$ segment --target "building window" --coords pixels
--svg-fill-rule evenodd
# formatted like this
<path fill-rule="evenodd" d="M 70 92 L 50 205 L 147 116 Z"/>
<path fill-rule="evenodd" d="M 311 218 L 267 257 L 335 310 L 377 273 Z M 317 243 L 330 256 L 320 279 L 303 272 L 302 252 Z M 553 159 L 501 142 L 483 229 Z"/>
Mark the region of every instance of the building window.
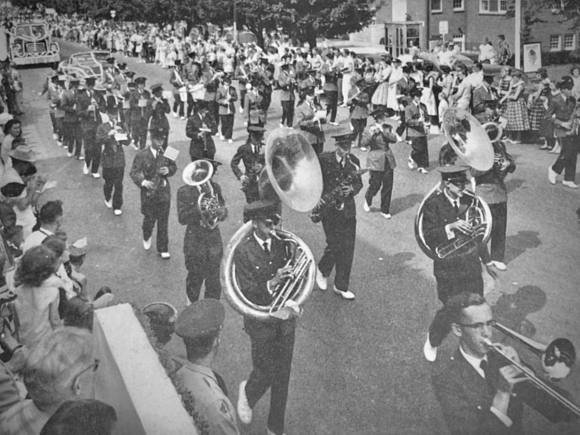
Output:
<path fill-rule="evenodd" d="M 462 0 L 453 0 L 453 10 L 456 11 L 463 11 L 464 9 L 464 1 Z"/>
<path fill-rule="evenodd" d="M 500 0 L 499 5 L 499 11 L 502 12 L 507 12 L 507 0 Z"/>
<path fill-rule="evenodd" d="M 561 36 L 559 35 L 551 35 L 550 38 L 550 51 L 560 51 L 561 49 Z"/>
<path fill-rule="evenodd" d="M 479 7 L 480 5 L 480 14 L 505 14 L 507 11 L 507 0 L 480 0 Z"/>
<path fill-rule="evenodd" d="M 434 12 L 442 12 L 442 0 L 431 0 L 431 11 Z"/>
<path fill-rule="evenodd" d="M 575 39 L 573 34 L 567 34 L 565 35 L 564 36 L 564 50 L 574 50 L 575 48 Z"/>

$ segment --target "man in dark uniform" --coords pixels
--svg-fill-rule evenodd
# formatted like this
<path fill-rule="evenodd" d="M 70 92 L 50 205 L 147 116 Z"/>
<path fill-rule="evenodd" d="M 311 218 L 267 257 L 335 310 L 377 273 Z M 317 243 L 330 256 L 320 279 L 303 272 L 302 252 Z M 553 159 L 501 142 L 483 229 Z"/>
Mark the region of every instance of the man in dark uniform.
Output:
<path fill-rule="evenodd" d="M 363 205 L 364 212 L 370 212 L 370 207 L 374 197 L 382 187 L 381 194 L 381 215 L 387 219 L 391 219 L 390 207 L 396 163 L 394 155 L 390 148 L 390 144 L 397 143 L 397 139 L 395 135 L 392 131 L 391 125 L 387 122 L 388 118 L 387 110 L 384 106 L 369 114 L 375 118 L 375 124 L 365 130 L 361 144 L 363 148 L 370 148 L 370 152 L 367 156 L 367 166 L 370 170 L 369 185 Z"/>
<path fill-rule="evenodd" d="M 338 86 L 339 72 L 337 67 L 333 66 L 334 54 L 330 52 L 326 54 L 326 59 L 323 64 L 320 71 L 321 76 L 324 76 L 325 80 L 323 87 L 326 100 L 326 115 L 329 120 L 329 124 L 334 125 L 338 125 L 336 121 L 338 102 Z"/>
<path fill-rule="evenodd" d="M 327 289 L 327 278 L 336 266 L 336 275 L 333 290 L 347 300 L 354 300 L 355 296 L 349 289 L 350 274 L 353 260 L 356 237 L 356 208 L 354 197 L 361 190 L 363 185 L 360 174 L 360 160 L 350 152 L 355 137 L 353 133 L 332 136 L 336 141 L 336 151 L 321 154 L 319 158 L 323 179 L 323 192 L 321 201 L 327 204 L 320 212 L 327 245 L 318 265 L 316 280 L 318 286 L 322 291 Z M 332 198 L 336 198 L 335 203 Z"/>
<path fill-rule="evenodd" d="M 427 114 L 424 105 L 419 101 L 423 92 L 419 89 L 414 89 L 409 92 L 411 100 L 405 108 L 405 121 L 407 128 L 407 136 L 411 141 L 412 149 L 408 165 L 410 169 L 418 168 L 419 172 L 426 174 L 429 163 L 428 145 L 427 134 L 425 126 L 426 118 Z"/>
<path fill-rule="evenodd" d="M 184 239 L 184 247 L 185 265 L 188 272 L 186 280 L 186 291 L 189 302 L 196 302 L 199 298 L 202 286 L 205 281 L 205 297 L 219 299 L 221 294 L 220 273 L 220 265 L 223 254 L 223 244 L 219 227 L 219 223 L 227 218 L 227 210 L 220 185 L 210 179 L 218 162 L 210 161 L 209 165 L 203 165 L 193 162 L 186 166 L 183 172 L 183 179 L 187 185 L 181 187 L 177 192 L 177 208 L 179 224 L 187 226 Z M 199 197 L 203 194 L 209 201 L 217 201 L 218 206 L 215 217 L 216 221 L 209 220 L 203 216 L 198 206 Z M 202 185 L 202 180 L 207 179 Z"/>
<path fill-rule="evenodd" d="M 78 87 L 81 82 L 77 79 L 71 79 L 69 82 L 69 88 L 63 92 L 61 100 L 60 109 L 64 111 L 63 128 L 64 146 L 68 148 L 68 157 L 72 157 L 74 151 L 74 156 L 79 160 L 84 160 L 84 156 L 81 156 L 82 144 L 80 125 L 77 113 L 77 103 Z"/>
<path fill-rule="evenodd" d="M 138 88 L 131 93 L 130 100 L 131 114 L 134 145 L 135 149 L 139 149 L 143 150 L 146 146 L 148 127 L 148 115 L 146 109 L 148 102 L 152 95 L 145 89 L 146 77 L 138 77 L 134 80 Z"/>
<path fill-rule="evenodd" d="M 263 395 L 271 387 L 270 407 L 267 425 L 267 435 L 284 435 L 285 414 L 295 335 L 295 320 L 299 313 L 290 309 L 290 316 L 286 319 L 273 318 L 269 321 L 262 321 L 250 316 L 244 316 L 244 329 L 250 338 L 253 369 L 247 381 L 243 381 L 239 386 L 238 415 L 243 423 L 250 424 L 252 417 L 252 410 Z M 246 206 L 243 213 L 252 221 L 253 231 L 242 240 L 236 250 L 234 258 L 237 280 L 243 295 L 255 304 L 267 306 L 272 302 L 274 290 L 289 276 L 290 270 L 285 266 L 290 255 L 284 243 L 276 238 L 271 237 L 271 232 L 278 223 L 277 204 L 273 202 L 257 201 Z"/>
<path fill-rule="evenodd" d="M 99 171 L 98 173 L 101 157 L 101 146 L 96 144 L 95 138 L 98 126 L 102 124 L 102 118 L 100 112 L 105 110 L 105 102 L 101 95 L 94 90 L 95 78 L 88 78 L 85 83 L 86 87 L 85 91 L 79 93 L 77 99 L 77 114 L 80 119 L 81 133 L 84 144 L 85 154 L 85 164 L 82 172 L 87 176 L 90 172 L 94 178 L 100 178 Z"/>
<path fill-rule="evenodd" d="M 193 115 L 188 118 L 186 125 L 186 136 L 191 139 L 189 151 L 192 162 L 196 160 L 207 158 L 213 160 L 216 152 L 215 144 L 212 135 L 217 134 L 217 127 L 212 117 L 209 112 L 209 107 L 205 101 L 201 100 L 197 102 Z"/>
<path fill-rule="evenodd" d="M 151 146 L 137 153 L 134 159 L 130 175 L 135 184 L 141 189 L 141 211 L 144 216 L 142 228 L 143 232 L 143 245 L 145 250 L 149 250 L 151 246 L 152 232 L 157 222 L 157 250 L 162 259 L 169 259 L 170 255 L 168 251 L 168 223 L 171 195 L 169 182 L 167 178 L 174 175 L 177 169 L 175 162 L 164 156 L 162 147 L 166 139 L 163 129 L 151 132 Z"/>
<path fill-rule="evenodd" d="M 523 377 L 520 370 L 505 358 L 489 348 L 492 335 L 493 318 L 491 308 L 481 295 L 470 293 L 461 293 L 450 298 L 446 305 L 446 315 L 452 331 L 459 339 L 459 346 L 453 356 L 441 366 L 433 370 L 432 383 L 434 391 L 442 410 L 444 418 L 451 434 L 456 435 L 472 434 L 476 435 L 493 434 L 523 434 L 523 403 L 533 408 L 553 423 L 573 420 L 577 417 L 546 391 L 527 381 L 527 377 Z M 513 348 L 497 344 L 503 354 L 519 363 L 519 356 Z M 570 361 L 571 352 L 563 347 L 556 358 L 562 362 Z M 570 401 L 570 394 L 545 380 L 546 385 Z"/>
<path fill-rule="evenodd" d="M 239 435 L 235 409 L 228 397 L 223 379 L 212 368 L 212 364 L 218 353 L 220 341 L 220 334 L 225 317 L 225 309 L 219 301 L 210 299 L 204 299 L 193 304 L 185 309 L 179 314 L 175 323 L 175 333 L 182 338 L 186 349 L 187 360 L 173 357 L 181 366 L 176 375 L 182 386 L 194 397 L 196 410 L 206 425 L 207 433 L 214 435 Z"/>
<path fill-rule="evenodd" d="M 284 63 L 281 64 L 280 69 L 280 73 L 278 77 L 278 81 L 281 91 L 279 96 L 282 108 L 282 117 L 280 123 L 281 128 L 285 125 L 288 127 L 293 127 L 295 102 L 296 79 L 293 71 L 290 70 L 290 65 L 286 60 L 291 56 L 283 56 Z"/>
<path fill-rule="evenodd" d="M 266 113 L 263 109 L 263 102 L 264 98 L 262 93 L 259 90 L 262 81 L 260 74 L 253 73 L 250 77 L 251 87 L 246 94 L 243 102 L 245 125 L 248 126 L 256 126 L 263 127 L 266 123 Z"/>
<path fill-rule="evenodd" d="M 247 203 L 251 203 L 260 199 L 259 184 L 258 182 L 260 173 L 265 165 L 265 158 L 263 148 L 263 139 L 265 128 L 258 126 L 250 126 L 248 129 L 249 133 L 249 137 L 245 144 L 241 145 L 232 159 L 230 166 L 235 175 L 241 182 L 241 187 L 245 194 Z M 243 161 L 245 169 L 244 174 L 239 167 L 240 161 Z"/>
<path fill-rule="evenodd" d="M 162 83 L 156 83 L 150 86 L 152 96 L 147 103 L 146 114 L 148 117 L 148 129 L 151 131 L 162 131 L 165 139 L 162 152 L 168 147 L 168 139 L 170 127 L 167 115 L 171 112 L 171 108 L 168 102 L 168 100 L 162 97 L 163 92 Z"/>
<path fill-rule="evenodd" d="M 434 251 L 440 245 L 450 243 L 454 238 L 472 231 L 471 225 L 464 220 L 465 212 L 473 202 L 473 197 L 464 195 L 465 188 L 469 183 L 466 172 L 470 168 L 466 166 L 450 165 L 439 167 L 442 177 L 441 190 L 428 198 L 424 205 L 423 227 L 425 243 Z M 467 292 L 482 295 L 484 287 L 482 275 L 482 268 L 477 247 L 470 251 L 450 258 L 434 260 L 434 273 L 437 283 L 437 291 L 439 299 L 444 305 L 450 297 L 462 292 Z M 439 310 L 430 326 L 428 338 L 424 347 L 424 354 L 428 361 L 435 361 L 437 348 L 450 331 L 450 327 L 445 320 L 444 310 Z"/>
<path fill-rule="evenodd" d="M 96 136 L 96 145 L 103 149 L 102 156 L 103 178 L 105 182 L 103 189 L 105 198 L 105 203 L 108 208 L 113 208 L 115 216 L 122 215 L 123 193 L 123 183 L 125 164 L 125 157 L 123 146 L 129 145 L 130 140 L 120 124 L 119 119 L 118 106 L 112 101 L 107 106 L 107 113 L 109 121 L 100 125 L 97 129 Z"/>
<path fill-rule="evenodd" d="M 233 133 L 235 110 L 235 103 L 238 99 L 237 91 L 231 84 L 231 77 L 227 74 L 222 77 L 222 81 L 216 92 L 216 101 L 219 106 L 218 112 L 219 114 L 219 120 L 221 124 L 221 140 L 227 140 L 229 144 L 233 144 L 233 138 L 232 140 Z"/>

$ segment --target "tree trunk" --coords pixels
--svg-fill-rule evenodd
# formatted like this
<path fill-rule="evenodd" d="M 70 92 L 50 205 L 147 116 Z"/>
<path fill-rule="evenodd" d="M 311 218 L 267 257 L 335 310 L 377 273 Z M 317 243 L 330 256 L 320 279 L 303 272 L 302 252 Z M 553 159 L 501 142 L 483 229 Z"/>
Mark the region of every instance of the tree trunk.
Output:
<path fill-rule="evenodd" d="M 310 26 L 308 26 L 305 31 L 304 34 L 306 41 L 304 42 L 308 42 L 309 45 L 311 49 L 316 47 L 317 45 L 316 37 L 317 37 L 315 30 Z"/>

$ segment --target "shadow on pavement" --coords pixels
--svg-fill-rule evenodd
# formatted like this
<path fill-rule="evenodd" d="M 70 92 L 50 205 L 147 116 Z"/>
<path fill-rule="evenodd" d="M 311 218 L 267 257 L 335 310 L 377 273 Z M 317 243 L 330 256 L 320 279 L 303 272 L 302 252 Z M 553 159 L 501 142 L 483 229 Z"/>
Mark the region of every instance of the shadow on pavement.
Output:
<path fill-rule="evenodd" d="M 508 236 L 506 239 L 506 245 L 505 262 L 508 263 L 512 261 L 521 255 L 529 249 L 538 248 L 542 243 L 539 237 L 539 233 L 535 231 L 519 231 L 516 235 Z"/>
<path fill-rule="evenodd" d="M 391 204 L 391 210 L 393 215 L 401 213 L 409 209 L 414 207 L 422 201 L 424 197 L 423 195 L 415 193 L 407 195 L 403 197 L 393 198 Z"/>
<path fill-rule="evenodd" d="M 537 312 L 545 306 L 547 299 L 545 292 L 540 287 L 530 285 L 519 288 L 515 294 L 502 294 L 494 308 L 494 317 L 498 322 L 515 331 L 530 337 L 534 336 L 536 332 L 536 327 L 526 318 L 529 314 Z"/>

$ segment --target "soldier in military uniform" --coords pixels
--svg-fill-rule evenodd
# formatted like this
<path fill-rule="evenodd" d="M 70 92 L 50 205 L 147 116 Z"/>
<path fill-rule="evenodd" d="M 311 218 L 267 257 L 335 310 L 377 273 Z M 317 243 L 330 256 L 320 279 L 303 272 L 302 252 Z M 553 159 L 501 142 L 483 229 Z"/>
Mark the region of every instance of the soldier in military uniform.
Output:
<path fill-rule="evenodd" d="M 96 143 L 95 139 L 98 126 L 103 123 L 101 115 L 101 111 L 105 111 L 105 102 L 101 95 L 94 90 L 96 78 L 86 78 L 86 90 L 78 93 L 77 102 L 78 109 L 77 114 L 80 119 L 81 133 L 85 151 L 85 164 L 82 172 L 87 176 L 90 172 L 94 178 L 99 178 L 99 169 L 101 157 L 101 145 Z"/>
<path fill-rule="evenodd" d="M 319 262 L 316 277 L 317 286 L 322 290 L 326 290 L 328 277 L 336 267 L 336 275 L 333 290 L 347 300 L 354 300 L 355 296 L 349 289 L 350 274 L 353 260 L 356 236 L 356 209 L 354 197 L 363 188 L 360 172 L 360 163 L 357 157 L 349 153 L 355 138 L 353 133 L 335 135 L 336 145 L 336 151 L 321 154 L 319 158 L 323 179 L 323 198 L 336 198 L 335 204 L 324 207 L 321 211 L 321 218 L 327 244 L 323 255 Z"/>
<path fill-rule="evenodd" d="M 268 321 L 262 321 L 250 316 L 244 316 L 244 329 L 250 338 L 253 369 L 248 379 L 240 383 L 237 409 L 241 421 L 247 425 L 252 421 L 252 410 L 267 390 L 271 389 L 269 413 L 267 423 L 267 435 L 284 435 L 285 415 L 295 336 L 296 319 L 298 312 L 290 309 L 288 318 L 283 319 L 274 317 Z M 275 202 L 257 201 L 245 206 L 244 213 L 252 222 L 253 231 L 240 242 L 236 250 L 234 258 L 237 280 L 243 295 L 255 304 L 268 306 L 274 298 L 273 291 L 292 273 L 286 264 L 290 254 L 284 242 L 272 237 L 270 233 L 279 222 L 278 207 Z"/>
<path fill-rule="evenodd" d="M 147 103 L 146 112 L 149 119 L 148 129 L 152 131 L 163 131 L 165 140 L 163 144 L 163 151 L 168 147 L 168 139 L 170 127 L 167 115 L 171 112 L 171 108 L 168 102 L 168 100 L 162 97 L 163 92 L 162 83 L 156 83 L 150 86 L 152 96 Z"/>
<path fill-rule="evenodd" d="M 132 180 L 141 190 L 141 211 L 144 216 L 142 227 L 143 233 L 143 245 L 145 250 L 149 250 L 151 246 L 153 229 L 157 223 L 157 250 L 162 259 L 169 259 L 170 255 L 168 251 L 168 220 L 170 209 L 171 192 L 169 182 L 167 178 L 173 176 L 177 170 L 175 162 L 164 156 L 162 146 L 166 139 L 164 130 L 151 130 L 151 146 L 137 153 L 134 159 L 130 175 Z"/>
<path fill-rule="evenodd" d="M 220 265 L 223 254 L 223 244 L 220 229 L 218 223 L 226 219 L 227 211 L 219 184 L 210 179 L 204 184 L 199 184 L 209 173 L 193 161 L 183 170 L 183 178 L 186 184 L 177 190 L 177 204 L 178 220 L 181 225 L 186 225 L 184 244 L 185 265 L 188 272 L 186 283 L 186 291 L 189 302 L 196 302 L 199 298 L 202 286 L 205 281 L 205 297 L 219 299 L 221 294 L 220 273 Z M 215 198 L 219 204 L 216 217 L 216 225 L 212 227 L 212 223 L 205 220 L 198 206 L 198 201 L 201 193 L 205 194 L 205 198 Z M 220 162 L 211 161 L 215 169 Z"/>
<path fill-rule="evenodd" d="M 246 200 L 248 204 L 260 199 L 260 194 L 258 185 L 259 175 L 265 164 L 265 158 L 263 150 L 263 139 L 265 128 L 258 126 L 250 126 L 248 129 L 249 133 L 249 137 L 245 144 L 241 145 L 232 159 L 230 166 L 235 175 L 241 182 L 241 187 L 245 194 Z M 244 174 L 239 167 L 241 160 L 244 163 L 245 171 Z"/>
<path fill-rule="evenodd" d="M 139 149 L 143 150 L 146 146 L 148 127 L 148 118 L 146 108 L 151 95 L 145 88 L 146 78 L 144 77 L 138 77 L 134 80 L 138 88 L 131 93 L 130 100 L 131 115 L 134 145 L 135 149 Z"/>
<path fill-rule="evenodd" d="M 176 373 L 178 379 L 183 386 L 194 398 L 196 410 L 207 425 L 207 433 L 214 435 L 238 435 L 237 420 L 234 406 L 228 398 L 224 381 L 211 367 L 218 352 L 220 340 L 220 334 L 225 317 L 225 309 L 219 301 L 211 299 L 204 299 L 193 304 L 182 311 L 177 317 L 175 324 L 175 333 L 183 339 L 187 355 L 187 360 L 172 358 L 183 366 Z"/>

